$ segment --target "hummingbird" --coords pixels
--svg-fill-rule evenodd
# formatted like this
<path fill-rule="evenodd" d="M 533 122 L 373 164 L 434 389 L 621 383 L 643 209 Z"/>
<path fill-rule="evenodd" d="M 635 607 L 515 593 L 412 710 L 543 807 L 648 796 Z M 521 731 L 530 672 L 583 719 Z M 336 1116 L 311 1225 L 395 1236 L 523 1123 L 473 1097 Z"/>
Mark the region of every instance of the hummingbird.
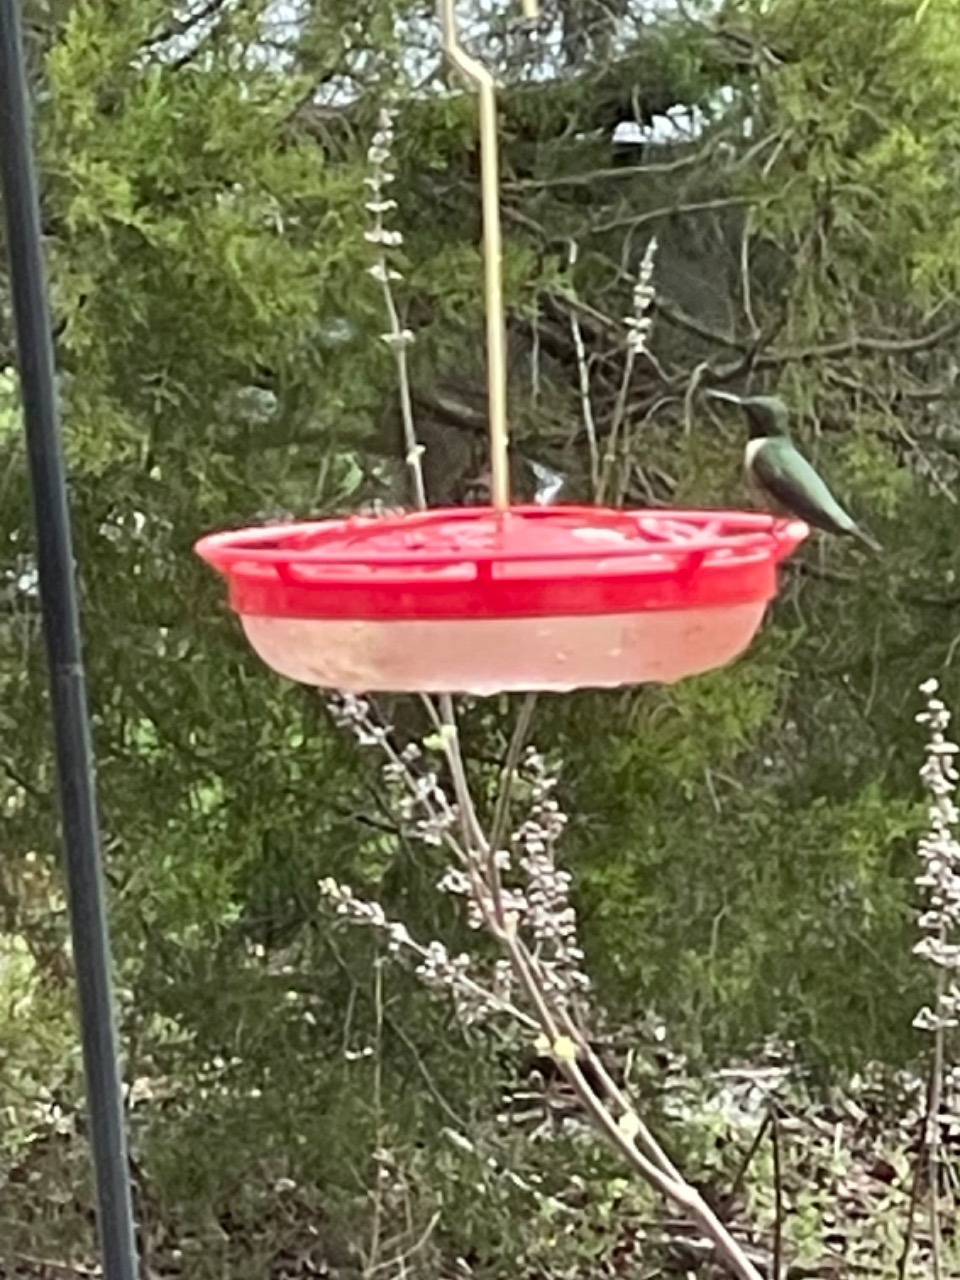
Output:
<path fill-rule="evenodd" d="M 882 550 L 880 544 L 857 524 L 835 498 L 822 478 L 792 442 L 789 432 L 789 410 L 783 400 L 773 396 L 742 397 L 725 391 L 710 389 L 705 393 L 712 398 L 739 406 L 746 416 L 750 435 L 745 448 L 745 468 L 749 481 L 763 495 L 768 505 L 781 513 L 797 516 L 812 526 L 837 535 L 857 537 L 877 553 Z"/>

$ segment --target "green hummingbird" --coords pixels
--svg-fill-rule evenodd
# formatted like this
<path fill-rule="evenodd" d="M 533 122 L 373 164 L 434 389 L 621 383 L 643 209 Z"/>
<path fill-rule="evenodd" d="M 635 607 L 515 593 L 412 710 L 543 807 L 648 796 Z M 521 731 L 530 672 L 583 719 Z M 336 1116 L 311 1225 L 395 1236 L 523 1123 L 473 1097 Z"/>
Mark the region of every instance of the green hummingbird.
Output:
<path fill-rule="evenodd" d="M 834 534 L 858 538 L 875 551 L 882 551 L 880 544 L 857 524 L 835 498 L 822 478 L 792 442 L 789 432 L 789 409 L 781 399 L 771 396 L 742 397 L 728 392 L 711 389 L 705 394 L 715 399 L 739 406 L 746 415 L 750 436 L 745 447 L 745 468 L 749 481 L 763 496 L 769 506 L 781 513 L 797 516 L 812 526 Z"/>

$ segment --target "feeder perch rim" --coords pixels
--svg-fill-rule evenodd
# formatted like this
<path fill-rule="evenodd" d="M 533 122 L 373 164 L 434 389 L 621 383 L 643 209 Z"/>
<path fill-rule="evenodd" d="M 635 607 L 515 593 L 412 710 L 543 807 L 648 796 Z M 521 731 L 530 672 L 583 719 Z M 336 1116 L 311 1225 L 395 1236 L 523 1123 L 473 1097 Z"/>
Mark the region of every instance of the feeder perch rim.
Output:
<path fill-rule="evenodd" d="M 293 559 L 301 566 L 419 566 L 463 563 L 568 562 L 704 555 L 724 550 L 743 556 L 781 548 L 791 550 L 809 534 L 809 526 L 799 520 L 749 512 L 662 509 L 635 513 L 607 511 L 591 507 L 515 507 L 506 512 L 485 508 L 436 508 L 399 517 L 334 517 L 328 520 L 244 528 L 207 535 L 196 544 L 196 552 L 211 563 L 222 565 L 243 561 L 268 566 Z M 443 524 L 477 524 L 485 518 L 498 542 L 408 546 L 389 550 L 370 543 Z M 535 521 L 541 524 L 583 518 L 586 529 L 601 532 L 620 529 L 642 535 L 619 544 L 591 543 L 535 547 Z M 645 524 L 681 524 L 686 521 L 694 525 L 738 524 L 741 528 L 712 532 L 696 532 L 688 537 L 644 540 Z M 528 536 L 510 546 L 510 524 Z M 352 549 L 341 546 L 341 540 L 354 539 L 358 545 Z M 573 538 L 577 528 L 562 528 Z"/>

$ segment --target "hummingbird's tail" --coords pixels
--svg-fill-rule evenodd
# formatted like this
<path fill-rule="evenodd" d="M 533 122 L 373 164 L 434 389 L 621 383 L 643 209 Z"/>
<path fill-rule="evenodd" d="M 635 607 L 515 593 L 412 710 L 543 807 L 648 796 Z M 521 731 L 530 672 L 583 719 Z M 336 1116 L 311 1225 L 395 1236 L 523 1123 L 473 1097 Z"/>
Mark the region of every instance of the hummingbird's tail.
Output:
<path fill-rule="evenodd" d="M 873 551 L 879 554 L 883 552 L 883 546 L 870 534 L 857 525 L 854 525 L 850 532 Z"/>

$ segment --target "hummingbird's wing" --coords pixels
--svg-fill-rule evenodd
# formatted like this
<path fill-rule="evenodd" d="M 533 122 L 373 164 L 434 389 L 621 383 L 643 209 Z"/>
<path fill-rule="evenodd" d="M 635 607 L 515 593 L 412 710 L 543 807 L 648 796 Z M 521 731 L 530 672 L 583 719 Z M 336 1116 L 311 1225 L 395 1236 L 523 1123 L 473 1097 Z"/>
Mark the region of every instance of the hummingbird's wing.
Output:
<path fill-rule="evenodd" d="M 837 534 L 856 535 L 859 530 L 854 520 L 841 506 L 813 467 L 787 438 L 767 439 L 752 459 L 751 471 L 757 483 L 787 510 L 812 526 Z"/>

